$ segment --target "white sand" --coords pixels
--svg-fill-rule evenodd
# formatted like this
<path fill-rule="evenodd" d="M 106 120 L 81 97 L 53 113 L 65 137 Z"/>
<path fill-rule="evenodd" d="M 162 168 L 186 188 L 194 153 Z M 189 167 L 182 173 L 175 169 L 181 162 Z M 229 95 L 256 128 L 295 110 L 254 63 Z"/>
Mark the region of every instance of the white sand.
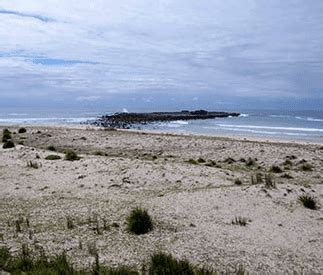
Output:
<path fill-rule="evenodd" d="M 219 271 L 227 270 L 241 264 L 252 274 L 306 272 L 323 273 L 323 183 L 322 172 L 323 152 L 322 145 L 247 141 L 222 138 L 138 133 L 130 131 L 108 131 L 86 126 L 29 126 L 26 134 L 14 134 L 16 143 L 23 140 L 24 144 L 12 149 L 0 149 L 0 246 L 8 246 L 14 254 L 25 242 L 33 248 L 44 249 L 47 253 L 54 254 L 66 250 L 72 261 L 80 266 L 88 266 L 93 260 L 88 251 L 88 246 L 95 241 L 102 262 L 108 265 L 127 265 L 139 268 L 141 263 L 156 251 L 168 252 L 179 258 L 185 258 L 200 266 L 209 266 Z M 147 209 L 155 221 L 155 230 L 139 237 L 126 232 L 125 219 L 132 207 L 141 206 Z M 263 184 L 251 185 L 250 176 L 258 172 L 265 174 L 274 163 L 286 170 L 281 174 L 274 174 L 277 189 L 266 189 Z M 83 156 L 81 160 L 73 162 L 63 160 L 49 161 L 44 158 L 53 153 L 45 149 L 50 145 L 55 146 L 63 158 L 65 149 L 73 149 Z M 296 199 L 302 194 L 309 194 L 315 198 L 320 208 L 316 210 L 305 209 Z M 108 224 L 119 223 L 119 228 L 111 227 L 99 234 L 92 229 L 97 226 L 91 220 L 98 220 L 101 228 L 104 220 Z M 30 228 L 23 224 L 21 233 L 15 233 L 15 221 L 19 216 L 30 219 Z M 188 159 L 215 160 L 217 167 L 189 164 Z M 238 216 L 248 218 L 247 226 L 232 225 L 231 221 Z M 289 171 L 282 164 L 290 154 L 297 157 Z M 298 162 L 304 159 L 313 166 L 313 171 L 302 171 Z M 256 167 L 248 167 L 238 159 L 258 158 Z M 66 228 L 66 217 L 72 217 L 77 228 L 70 230 Z M 39 169 L 28 168 L 26 163 L 31 160 L 39 164 Z M 94 151 L 103 151 L 108 156 L 94 156 Z M 233 183 L 236 178 L 240 178 L 244 185 L 238 186 Z M 231 164 L 222 162 L 229 157 L 236 161 Z M 292 179 L 281 178 L 284 173 L 291 175 Z M 13 132 L 18 127 L 9 127 Z"/>

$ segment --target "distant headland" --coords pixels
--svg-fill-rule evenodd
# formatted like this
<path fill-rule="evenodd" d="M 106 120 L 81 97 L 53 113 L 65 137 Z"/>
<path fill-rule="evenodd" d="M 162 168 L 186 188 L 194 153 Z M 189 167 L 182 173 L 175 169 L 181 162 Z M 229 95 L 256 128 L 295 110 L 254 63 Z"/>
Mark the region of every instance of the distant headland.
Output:
<path fill-rule="evenodd" d="M 192 111 L 184 110 L 179 112 L 162 112 L 140 113 L 116 113 L 112 115 L 105 115 L 98 118 L 98 119 L 91 123 L 98 126 L 109 128 L 116 128 L 127 129 L 135 127 L 133 126 L 143 125 L 148 123 L 159 122 L 171 121 L 182 120 L 190 120 L 209 119 L 231 117 L 236 117 L 240 115 L 240 113 L 232 112 L 211 112 L 204 110 L 198 110 Z"/>

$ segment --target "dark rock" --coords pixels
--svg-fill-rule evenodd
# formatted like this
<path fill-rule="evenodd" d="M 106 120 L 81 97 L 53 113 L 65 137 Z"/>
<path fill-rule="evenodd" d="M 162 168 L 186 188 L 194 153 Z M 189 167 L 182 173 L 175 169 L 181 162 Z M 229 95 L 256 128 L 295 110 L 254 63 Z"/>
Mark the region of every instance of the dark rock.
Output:
<path fill-rule="evenodd" d="M 229 117 L 229 116 L 236 117 L 240 115 L 239 113 L 217 112 L 209 112 L 205 110 L 189 111 L 185 110 L 180 112 L 163 112 L 141 113 L 118 113 L 111 115 L 106 115 L 99 118 L 91 124 L 108 128 L 120 128 L 125 129 L 136 128 L 140 126 L 140 125 L 144 125 L 149 123 L 167 121 L 186 120 L 209 119 Z"/>

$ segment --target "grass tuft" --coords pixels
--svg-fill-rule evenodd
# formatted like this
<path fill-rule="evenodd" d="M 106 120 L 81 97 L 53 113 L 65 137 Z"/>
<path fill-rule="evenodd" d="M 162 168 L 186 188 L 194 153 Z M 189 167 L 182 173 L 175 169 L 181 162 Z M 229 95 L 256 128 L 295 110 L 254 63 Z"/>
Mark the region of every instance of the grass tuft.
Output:
<path fill-rule="evenodd" d="M 26 133 L 27 132 L 26 128 L 20 128 L 18 131 L 18 133 L 22 134 L 20 133 Z"/>
<path fill-rule="evenodd" d="M 6 141 L 3 145 L 3 149 L 8 149 L 16 147 L 15 146 L 14 142 L 10 140 Z"/>
<path fill-rule="evenodd" d="M 27 167 L 35 169 L 38 169 L 40 166 L 37 162 L 31 161 L 27 161 Z"/>
<path fill-rule="evenodd" d="M 195 165 L 199 164 L 197 163 L 199 162 L 193 159 L 189 159 L 188 162 L 189 163 Z"/>
<path fill-rule="evenodd" d="M 70 150 L 69 150 L 65 152 L 65 160 L 70 161 L 75 161 L 80 160 L 81 156 L 80 158 L 74 151 Z"/>
<path fill-rule="evenodd" d="M 56 149 L 54 146 L 51 145 L 47 147 L 47 150 L 52 151 L 54 151 L 55 153 Z"/>
<path fill-rule="evenodd" d="M 67 228 L 71 230 L 75 228 L 75 225 L 73 219 L 69 216 L 67 216 L 66 219 L 66 224 Z"/>
<path fill-rule="evenodd" d="M 275 165 L 273 165 L 272 167 L 271 165 L 270 172 L 275 173 L 282 173 L 283 171 L 279 166 Z"/>
<path fill-rule="evenodd" d="M 235 217 L 235 219 L 233 219 L 231 223 L 234 225 L 246 226 L 247 224 L 247 219 L 243 217 Z"/>
<path fill-rule="evenodd" d="M 265 177 L 265 188 L 271 189 L 272 188 L 276 188 L 276 184 L 272 175 L 270 174 L 266 174 Z"/>
<path fill-rule="evenodd" d="M 236 180 L 235 178 L 234 184 L 237 185 L 242 185 L 242 181 L 238 178 Z"/>
<path fill-rule="evenodd" d="M 197 162 L 200 163 L 205 163 L 206 161 L 202 158 L 198 158 Z"/>
<path fill-rule="evenodd" d="M 62 158 L 58 155 L 49 155 L 44 159 L 49 160 L 58 160 Z"/>
<path fill-rule="evenodd" d="M 178 260 L 169 255 L 163 253 L 159 253 L 152 256 L 150 261 L 149 268 L 149 274 L 176 274 L 195 275 L 193 266 L 187 261 L 185 260 Z"/>
<path fill-rule="evenodd" d="M 247 167 L 255 166 L 256 164 L 256 160 L 251 158 L 248 158 L 248 159 L 245 164 Z"/>
<path fill-rule="evenodd" d="M 10 134 L 6 133 L 4 133 L 2 137 L 2 142 L 4 142 L 4 143 L 10 140 L 12 139 L 10 138 L 12 138 Z"/>
<path fill-rule="evenodd" d="M 313 171 L 313 169 L 312 165 L 309 164 L 309 163 L 306 163 L 302 164 L 300 168 L 302 171 L 307 171 L 305 172 L 309 171 Z"/>
<path fill-rule="evenodd" d="M 127 227 L 128 231 L 137 235 L 145 234 L 152 230 L 153 230 L 153 223 L 151 218 L 148 213 L 145 209 L 138 208 L 134 208 L 136 209 L 133 209 L 129 216 L 127 218 Z"/>
<path fill-rule="evenodd" d="M 310 209 L 315 210 L 317 209 L 317 205 L 315 199 L 309 195 L 302 195 L 298 197 L 299 202 L 301 202 L 305 208 L 309 208 Z"/>

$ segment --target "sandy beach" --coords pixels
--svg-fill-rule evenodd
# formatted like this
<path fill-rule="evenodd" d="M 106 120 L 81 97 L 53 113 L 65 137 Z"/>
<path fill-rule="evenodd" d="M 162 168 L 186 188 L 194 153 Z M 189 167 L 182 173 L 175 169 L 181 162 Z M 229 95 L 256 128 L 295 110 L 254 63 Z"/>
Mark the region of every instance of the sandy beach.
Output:
<path fill-rule="evenodd" d="M 19 134 L 17 126 L 1 126 L 0 131 L 7 127 L 12 133 L 16 148 L 0 150 L 0 245 L 9 247 L 11 253 L 17 253 L 23 244 L 27 244 L 35 250 L 42 250 L 51 255 L 65 251 L 72 262 L 79 267 L 88 267 L 95 261 L 91 251 L 94 246 L 99 254 L 101 263 L 111 266 L 126 265 L 137 269 L 155 251 L 163 251 L 181 259 L 186 259 L 200 267 L 207 266 L 219 272 L 233 270 L 241 264 L 249 274 L 290 274 L 294 273 L 323 274 L 323 144 L 308 144 L 234 139 L 230 138 L 107 130 L 90 126 L 28 126 L 26 133 Z M 128 233 L 125 227 L 125 220 L 130 211 L 137 206 L 147 209 L 155 224 L 154 230 L 147 234 L 138 236 Z M 297 198 L 306 194 L 316 199 L 318 210 L 306 209 Z M 81 159 L 73 162 L 64 160 L 64 153 L 67 149 L 76 151 Z M 19 233 L 14 223 L 17 219 L 28 219 L 28 225 L 23 222 Z M 242 226 L 232 223 L 239 217 L 245 219 L 246 225 Z M 55 154 L 62 158 L 57 160 L 46 160 L 46 156 Z M 270 177 L 274 185 L 266 185 L 264 177 Z M 67 220 L 72 220 L 74 229 L 67 229 Z M 36 163 L 37 169 L 27 166 L 28 161 Z M 49 151 L 48 146 L 53 146 L 57 151 Z"/>

